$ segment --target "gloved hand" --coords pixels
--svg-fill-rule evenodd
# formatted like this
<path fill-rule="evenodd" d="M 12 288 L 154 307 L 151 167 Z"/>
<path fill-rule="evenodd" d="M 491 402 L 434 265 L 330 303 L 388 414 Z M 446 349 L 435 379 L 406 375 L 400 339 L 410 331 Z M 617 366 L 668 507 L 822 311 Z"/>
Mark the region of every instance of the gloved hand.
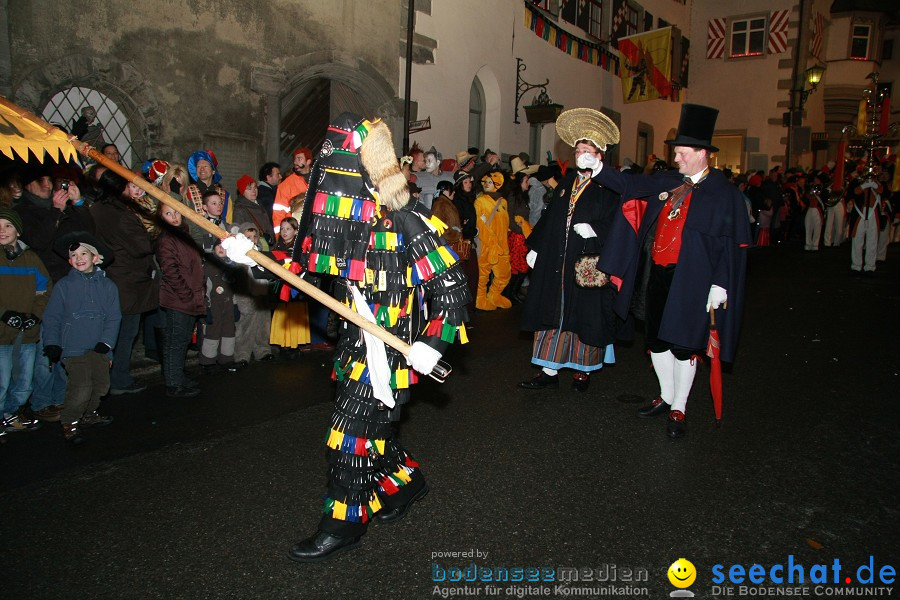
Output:
<path fill-rule="evenodd" d="M 441 353 L 424 343 L 416 341 L 412 346 L 411 350 L 407 358 L 407 363 L 415 370 L 426 375 L 430 374 L 440 359 Z"/>
<path fill-rule="evenodd" d="M 594 238 L 598 237 L 590 224 L 586 223 L 577 223 L 572 227 L 576 234 L 585 239 Z"/>
<path fill-rule="evenodd" d="M 62 349 L 60 346 L 54 345 L 45 345 L 43 351 L 43 355 L 47 357 L 51 366 L 56 363 L 60 361 L 61 357 Z"/>
<path fill-rule="evenodd" d="M 111 350 L 110 346 L 102 342 L 98 342 L 93 349 L 96 353 L 105 355 Z"/>
<path fill-rule="evenodd" d="M 727 293 L 725 289 L 714 284 L 710 287 L 706 309 L 707 313 L 712 308 L 717 309 L 727 301 Z"/>
<path fill-rule="evenodd" d="M 530 268 L 534 268 L 536 261 L 537 256 L 537 252 L 531 249 L 526 256 L 526 263 Z"/>
<path fill-rule="evenodd" d="M 27 330 L 33 328 L 41 322 L 41 319 L 32 313 L 28 313 L 24 315 L 23 320 L 22 329 Z"/>
<path fill-rule="evenodd" d="M 877 189 L 878 185 L 875 181 L 871 180 L 869 180 L 860 185 L 861 189 L 873 189 L 873 190 Z"/>
<path fill-rule="evenodd" d="M 25 314 L 9 310 L 4 312 L 0 319 L 5 325 L 15 329 L 23 329 Z"/>
<path fill-rule="evenodd" d="M 576 160 L 576 166 L 580 169 L 590 169 L 592 173 L 592 177 L 596 177 L 602 169 L 602 162 L 599 156 L 591 154 L 585 153 L 578 156 Z"/>
<path fill-rule="evenodd" d="M 248 251 L 254 249 L 254 243 L 243 234 L 239 233 L 237 235 L 229 236 L 222 240 L 221 245 L 225 251 L 228 258 L 232 261 L 239 264 L 253 267 L 257 265 L 255 261 L 246 255 Z"/>

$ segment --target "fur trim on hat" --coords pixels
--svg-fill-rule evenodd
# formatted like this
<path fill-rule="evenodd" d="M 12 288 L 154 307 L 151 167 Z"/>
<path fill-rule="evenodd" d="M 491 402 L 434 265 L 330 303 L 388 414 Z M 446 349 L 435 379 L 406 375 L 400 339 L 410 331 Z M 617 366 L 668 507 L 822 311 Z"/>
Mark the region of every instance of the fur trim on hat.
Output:
<path fill-rule="evenodd" d="M 410 196 L 406 179 L 400 170 L 395 153 L 390 130 L 383 120 L 378 120 L 372 124 L 360 148 L 360 156 L 362 164 L 372 182 L 377 188 L 379 201 L 387 210 L 394 211 L 401 209 L 409 202 Z"/>

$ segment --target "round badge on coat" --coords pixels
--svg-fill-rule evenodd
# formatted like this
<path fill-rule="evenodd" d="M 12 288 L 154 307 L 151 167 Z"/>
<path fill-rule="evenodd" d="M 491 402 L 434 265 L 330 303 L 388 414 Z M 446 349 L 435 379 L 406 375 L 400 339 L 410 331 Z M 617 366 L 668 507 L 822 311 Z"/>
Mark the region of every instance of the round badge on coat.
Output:
<path fill-rule="evenodd" d="M 659 201 L 665 202 L 669 197 L 669 192 L 661 192 L 658 197 Z"/>

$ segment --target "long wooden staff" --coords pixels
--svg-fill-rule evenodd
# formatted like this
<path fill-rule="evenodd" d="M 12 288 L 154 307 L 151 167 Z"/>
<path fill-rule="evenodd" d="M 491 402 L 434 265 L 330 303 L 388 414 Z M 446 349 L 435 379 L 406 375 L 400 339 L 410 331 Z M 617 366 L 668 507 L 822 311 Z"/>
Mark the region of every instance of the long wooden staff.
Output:
<path fill-rule="evenodd" d="M 0 96 L 0 103 L 20 116 L 40 125 L 49 133 L 57 132 L 67 137 L 78 152 L 94 160 L 145 191 L 156 199 L 180 213 L 183 217 L 212 235 L 220 239 L 228 237 L 229 233 L 214 224 L 193 210 L 150 183 L 140 175 L 111 160 L 93 147 L 73 136 L 66 134 L 47 122 L 4 98 Z M 290 271 L 276 261 L 256 250 L 250 250 L 246 254 L 259 264 L 294 287 L 323 304 L 357 326 L 374 335 L 386 344 L 407 356 L 411 349 L 410 345 L 374 323 L 369 321 L 350 308 Z M 447 363 L 440 361 L 429 376 L 442 383 L 452 370 Z"/>

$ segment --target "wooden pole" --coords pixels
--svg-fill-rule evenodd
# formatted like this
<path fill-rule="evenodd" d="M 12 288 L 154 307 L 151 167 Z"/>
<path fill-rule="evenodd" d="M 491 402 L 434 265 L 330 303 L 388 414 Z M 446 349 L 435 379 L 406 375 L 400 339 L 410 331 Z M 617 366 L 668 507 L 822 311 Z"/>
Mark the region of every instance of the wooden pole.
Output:
<path fill-rule="evenodd" d="M 259 264 L 305 294 L 313 298 L 354 324 L 377 337 L 386 344 L 407 356 L 412 348 L 409 344 L 374 323 L 370 322 L 347 306 L 285 268 L 281 264 L 256 250 L 251 250 L 246 254 Z M 220 239 L 228 237 L 228 233 L 188 207 L 150 183 L 138 174 L 111 160 L 91 146 L 69 134 L 68 139 L 78 152 L 94 160 L 123 178 L 139 187 L 156 199 L 175 210 L 192 223 Z M 49 133 L 56 131 L 66 135 L 57 128 L 4 98 L 0 97 L 0 103 L 19 115 L 41 126 Z"/>

